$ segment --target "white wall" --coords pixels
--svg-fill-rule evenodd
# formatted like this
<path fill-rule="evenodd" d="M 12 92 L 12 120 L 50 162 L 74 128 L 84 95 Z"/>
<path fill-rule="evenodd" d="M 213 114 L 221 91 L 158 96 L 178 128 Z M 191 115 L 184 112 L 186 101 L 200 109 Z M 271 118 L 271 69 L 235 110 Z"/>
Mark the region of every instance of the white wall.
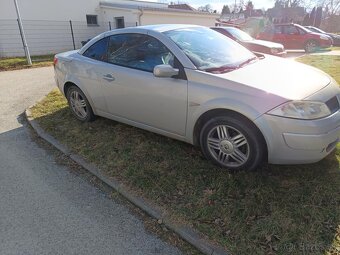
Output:
<path fill-rule="evenodd" d="M 81 42 L 91 38 L 100 33 L 108 30 L 110 20 L 112 29 L 116 28 L 115 17 L 124 17 L 125 27 L 141 25 L 173 23 L 180 24 L 194 24 L 206 26 L 214 26 L 217 15 L 193 14 L 185 12 L 152 11 L 144 10 L 141 19 L 141 24 L 139 24 L 139 16 L 141 12 L 137 9 L 99 7 L 100 0 L 17 0 L 18 2 L 29 49 L 32 55 L 39 55 L 56 53 L 73 49 L 73 45 L 69 21 L 72 20 L 75 43 L 77 48 L 81 48 Z M 20 56 L 24 55 L 21 38 L 16 19 L 17 17 L 13 0 L 0 0 L 0 57 Z M 86 14 L 98 15 L 98 26 L 88 26 L 86 22 Z M 137 6 L 160 8 L 167 8 L 167 4 L 144 2 L 140 1 Z M 118 4 L 131 5 L 136 5 L 136 1 L 124 0 L 112 0 L 107 2 L 113 2 Z"/>
<path fill-rule="evenodd" d="M 73 49 L 73 44 L 69 20 L 72 20 L 75 44 L 77 49 L 81 47 L 81 42 L 91 38 L 102 32 L 109 30 L 108 22 L 104 22 L 101 8 L 99 8 L 99 0 L 17 0 L 18 2 L 29 49 L 32 55 L 40 55 L 56 53 Z M 21 37 L 16 19 L 17 17 L 13 0 L 0 0 L 0 57 L 23 56 L 24 54 Z M 86 14 L 98 15 L 98 26 L 87 26 L 86 19 Z"/>
<path fill-rule="evenodd" d="M 117 17 L 124 17 L 125 26 L 127 27 L 136 26 L 136 21 L 138 24 L 138 16 L 139 11 L 137 10 L 120 9 L 103 7 L 102 10 L 102 17 L 103 21 L 107 22 L 111 21 L 112 23 L 112 29 L 116 28 L 115 19 Z"/>
<path fill-rule="evenodd" d="M 73 48 L 73 42 L 71 32 L 70 23 L 67 21 L 41 21 L 23 20 L 23 24 L 28 45 L 31 55 L 41 55 L 57 53 L 74 49 Z M 22 42 L 17 22 L 16 20 L 0 20 L 0 57 L 23 56 L 24 54 Z M 109 29 L 108 23 L 101 23 L 97 26 L 87 26 L 86 22 L 72 22 L 74 38 L 76 48 L 81 48 L 81 41 L 85 41 Z"/>
<path fill-rule="evenodd" d="M 168 4 L 166 3 L 152 2 L 148 1 L 130 0 L 100 0 L 103 4 L 108 3 L 120 4 L 134 6 L 144 7 L 159 8 L 168 8 Z"/>
<path fill-rule="evenodd" d="M 215 26 L 216 18 L 220 16 L 219 15 L 193 14 L 188 13 L 172 12 L 164 12 L 148 11 L 144 11 L 143 15 L 141 17 L 141 21 L 142 25 L 161 24 L 192 24 L 210 27 L 211 26 Z"/>
<path fill-rule="evenodd" d="M 21 14 L 22 19 L 31 20 L 53 20 L 64 21 L 68 20 L 81 21 L 86 21 L 86 14 L 98 15 L 98 19 L 100 19 L 100 15 L 99 0 L 17 0 Z M 1 0 L 0 9 L 0 20 L 5 20 L 16 19 L 17 17 L 13 0 Z"/>

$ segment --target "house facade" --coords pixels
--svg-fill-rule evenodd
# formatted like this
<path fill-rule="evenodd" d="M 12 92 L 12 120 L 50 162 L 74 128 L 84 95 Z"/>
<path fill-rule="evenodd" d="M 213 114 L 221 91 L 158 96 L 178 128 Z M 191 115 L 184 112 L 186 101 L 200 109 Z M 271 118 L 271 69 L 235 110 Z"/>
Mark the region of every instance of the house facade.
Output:
<path fill-rule="evenodd" d="M 277 6 L 267 10 L 267 15 L 270 20 L 274 23 L 286 23 L 290 22 L 299 23 L 301 24 L 306 13 L 305 8 L 301 7 L 287 7 Z"/>
<path fill-rule="evenodd" d="M 81 42 L 87 40 L 102 32 L 113 29 L 120 28 L 154 24 L 164 24 L 168 23 L 181 24 L 193 24 L 205 26 L 214 26 L 216 19 L 219 15 L 210 13 L 200 12 L 192 8 L 184 8 L 180 5 L 169 5 L 164 3 L 129 0 L 113 0 L 109 1 L 91 0 L 29 0 L 18 0 L 22 20 L 28 46 L 32 55 L 40 55 L 56 53 L 62 51 L 81 47 Z M 17 20 L 17 16 L 13 0 L 1 0 L 0 19 L 0 57 L 19 56 L 24 54 L 22 44 L 21 34 L 18 28 Z"/>

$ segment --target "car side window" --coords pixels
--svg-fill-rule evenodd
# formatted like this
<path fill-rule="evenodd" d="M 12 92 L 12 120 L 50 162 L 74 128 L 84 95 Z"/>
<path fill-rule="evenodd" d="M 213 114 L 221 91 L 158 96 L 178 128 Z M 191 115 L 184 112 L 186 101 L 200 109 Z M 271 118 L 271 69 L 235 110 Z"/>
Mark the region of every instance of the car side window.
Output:
<path fill-rule="evenodd" d="M 141 34 L 120 34 L 110 36 L 108 50 L 108 62 L 117 65 L 131 68 L 151 72 L 153 72 L 154 66 L 162 64 L 168 64 L 174 67 L 174 55 L 167 49 L 165 45 L 155 38 L 147 35 Z"/>
<path fill-rule="evenodd" d="M 274 33 L 277 34 L 282 34 L 282 27 L 280 26 L 275 26 L 274 29 Z"/>
<path fill-rule="evenodd" d="M 262 31 L 265 33 L 269 34 L 273 34 L 274 32 L 274 28 L 270 26 L 266 26 L 268 27 L 264 27 L 266 28 Z"/>
<path fill-rule="evenodd" d="M 108 39 L 107 37 L 98 41 L 89 47 L 83 54 L 83 56 L 89 57 L 89 58 L 101 61 L 106 61 L 107 59 L 107 51 L 108 43 Z"/>
<path fill-rule="evenodd" d="M 302 35 L 306 34 L 306 32 L 300 28 L 297 28 L 299 32 L 300 35 Z"/>
<path fill-rule="evenodd" d="M 299 33 L 298 29 L 294 26 L 284 26 L 284 34 L 295 35 L 295 34 L 299 34 Z"/>

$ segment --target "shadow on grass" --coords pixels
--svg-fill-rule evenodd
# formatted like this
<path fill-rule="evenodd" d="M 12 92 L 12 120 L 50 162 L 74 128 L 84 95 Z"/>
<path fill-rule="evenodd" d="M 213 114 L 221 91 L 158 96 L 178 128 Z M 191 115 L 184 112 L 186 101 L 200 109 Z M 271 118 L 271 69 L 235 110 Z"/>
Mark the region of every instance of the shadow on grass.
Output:
<path fill-rule="evenodd" d="M 321 52 L 328 52 L 332 51 L 332 48 L 319 48 L 315 51 L 316 53 Z"/>
<path fill-rule="evenodd" d="M 340 173 L 339 168 L 340 148 L 321 162 L 310 165 L 280 166 L 268 165 L 255 172 L 243 172 L 231 173 L 215 166 L 203 158 L 199 150 L 190 145 L 116 122 L 101 118 L 91 123 L 80 123 L 72 116 L 64 101 L 53 111 L 49 110 L 49 105 L 55 104 L 55 97 L 48 98 L 31 110 L 45 130 L 73 150 L 99 166 L 107 175 L 115 177 L 164 209 L 177 220 L 186 222 L 199 230 L 211 239 L 221 244 L 234 254 L 323 254 L 326 250 L 333 251 L 340 248 Z"/>

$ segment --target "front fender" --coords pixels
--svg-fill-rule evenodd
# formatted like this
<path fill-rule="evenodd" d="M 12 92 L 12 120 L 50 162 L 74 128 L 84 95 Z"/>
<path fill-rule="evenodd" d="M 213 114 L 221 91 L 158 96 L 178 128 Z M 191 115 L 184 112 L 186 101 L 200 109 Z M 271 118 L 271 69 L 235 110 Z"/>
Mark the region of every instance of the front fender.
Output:
<path fill-rule="evenodd" d="M 249 119 L 253 121 L 257 118 L 263 114 L 250 105 L 246 104 L 235 99 L 227 98 L 215 98 L 203 103 L 199 105 L 192 105 L 191 106 L 189 102 L 188 113 L 187 128 L 186 132 L 188 141 L 193 144 L 194 142 L 194 129 L 197 122 L 200 117 L 205 113 L 211 110 L 215 110 L 219 109 L 230 110 L 238 113 L 243 115 Z"/>

